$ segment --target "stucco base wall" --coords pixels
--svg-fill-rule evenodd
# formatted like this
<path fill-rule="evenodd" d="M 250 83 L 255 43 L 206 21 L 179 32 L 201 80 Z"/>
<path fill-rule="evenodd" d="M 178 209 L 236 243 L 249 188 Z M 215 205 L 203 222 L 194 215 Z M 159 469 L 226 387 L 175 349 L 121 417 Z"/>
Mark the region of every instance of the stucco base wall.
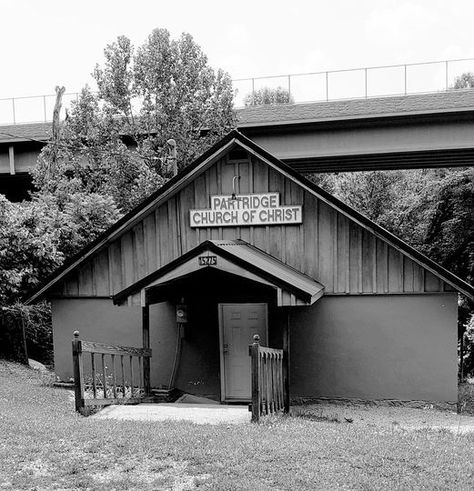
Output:
<path fill-rule="evenodd" d="M 296 307 L 291 309 L 291 397 L 321 397 L 340 398 L 457 401 L 457 294 L 425 295 L 331 296 L 324 297 L 311 307 Z M 53 301 L 53 325 L 56 374 L 65 381 L 72 377 L 71 341 L 75 330 L 79 330 L 81 339 L 128 346 L 142 346 L 141 307 L 115 306 L 109 299 L 65 299 Z M 175 386 L 187 392 L 220 399 L 220 370 L 217 313 L 217 304 L 210 302 L 209 306 L 199 302 L 190 306 L 190 322 L 182 342 L 181 358 L 176 375 Z M 177 334 L 174 306 L 168 302 L 150 306 L 150 341 L 153 352 L 151 363 L 151 386 L 169 385 L 176 350 Z M 281 347 L 281 324 L 286 321 L 286 310 L 271 306 L 270 311 L 269 339 L 272 346 Z"/>
<path fill-rule="evenodd" d="M 291 397 L 339 397 L 367 399 L 385 399 L 447 401 L 457 401 L 457 295 L 451 293 L 428 295 L 332 296 L 324 297 L 311 307 L 291 309 Z"/>
<path fill-rule="evenodd" d="M 104 299 L 64 299 L 52 301 L 53 319 L 53 331 L 55 370 L 57 376 L 66 381 L 73 376 L 71 343 L 75 329 L 79 331 L 81 339 L 104 343 L 138 347 L 142 347 L 142 327 L 141 308 L 136 306 L 114 306 L 112 300 Z M 152 350 L 151 369 L 151 386 L 158 386 L 168 384 L 172 368 L 176 338 L 175 311 L 173 305 L 166 303 L 150 306 L 150 346 Z"/>
<path fill-rule="evenodd" d="M 188 302 L 189 322 L 183 329 L 183 336 L 178 345 L 178 330 L 176 325 L 175 308 L 172 303 L 162 303 L 150 306 L 150 346 L 152 350 L 151 367 L 151 387 L 169 386 L 176 358 L 177 366 L 173 386 L 185 392 L 220 400 L 220 355 L 217 299 L 212 295 L 200 299 L 196 298 Z M 64 299 L 53 301 L 53 332 L 56 374 L 64 381 L 73 377 L 71 341 L 75 330 L 79 330 L 81 339 L 117 345 L 142 347 L 142 327 L 141 308 L 137 306 L 115 306 L 109 299 Z M 87 355 L 84 359 L 85 371 L 90 374 Z"/>

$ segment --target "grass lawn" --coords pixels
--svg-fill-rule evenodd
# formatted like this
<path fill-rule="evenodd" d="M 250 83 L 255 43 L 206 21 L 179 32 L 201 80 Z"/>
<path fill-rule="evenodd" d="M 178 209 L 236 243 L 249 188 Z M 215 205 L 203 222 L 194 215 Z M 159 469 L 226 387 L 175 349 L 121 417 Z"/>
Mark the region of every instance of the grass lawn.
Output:
<path fill-rule="evenodd" d="M 402 431 L 375 423 L 363 425 L 345 422 L 350 409 L 346 409 L 341 423 L 320 417 L 285 417 L 270 420 L 260 425 L 194 425 L 190 423 L 161 423 L 102 421 L 78 416 L 75 412 L 68 391 L 44 386 L 36 372 L 14 364 L 0 361 L 0 489 L 70 490 L 75 489 L 177 489 L 257 490 L 296 489 L 474 489 L 474 435 L 457 435 L 444 431 Z M 365 416 L 370 418 L 370 409 Z"/>

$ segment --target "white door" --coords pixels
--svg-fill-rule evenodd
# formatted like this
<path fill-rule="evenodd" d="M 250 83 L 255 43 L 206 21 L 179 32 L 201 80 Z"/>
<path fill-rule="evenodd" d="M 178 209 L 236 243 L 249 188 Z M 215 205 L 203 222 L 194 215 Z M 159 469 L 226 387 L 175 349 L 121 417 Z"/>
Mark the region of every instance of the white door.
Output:
<path fill-rule="evenodd" d="M 267 346 L 267 304 L 249 304 L 219 304 L 221 355 L 221 374 L 222 400 L 250 401 L 251 397 L 251 365 L 249 353 L 249 346 L 253 341 L 253 336 L 257 333 L 260 337 L 260 344 Z"/>

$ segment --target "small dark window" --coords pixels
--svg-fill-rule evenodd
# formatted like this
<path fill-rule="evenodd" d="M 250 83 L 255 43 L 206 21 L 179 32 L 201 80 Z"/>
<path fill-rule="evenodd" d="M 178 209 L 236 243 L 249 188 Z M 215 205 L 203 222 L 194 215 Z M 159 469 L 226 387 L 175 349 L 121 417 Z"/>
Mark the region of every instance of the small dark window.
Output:
<path fill-rule="evenodd" d="M 239 160 L 247 160 L 248 158 L 247 152 L 244 149 L 240 148 L 233 148 L 229 153 L 229 160 L 234 160 L 232 161 Z"/>

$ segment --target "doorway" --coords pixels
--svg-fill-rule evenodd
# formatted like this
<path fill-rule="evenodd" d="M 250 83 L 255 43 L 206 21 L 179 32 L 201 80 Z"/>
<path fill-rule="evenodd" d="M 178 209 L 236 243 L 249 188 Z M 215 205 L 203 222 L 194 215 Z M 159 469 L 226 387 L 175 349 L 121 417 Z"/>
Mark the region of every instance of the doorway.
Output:
<path fill-rule="evenodd" d="M 253 335 L 258 334 L 262 345 L 267 345 L 268 323 L 268 307 L 266 303 L 239 303 L 233 304 L 219 303 L 219 324 L 221 371 L 221 401 L 248 402 L 251 398 L 251 368 L 248 346 L 253 343 Z"/>

